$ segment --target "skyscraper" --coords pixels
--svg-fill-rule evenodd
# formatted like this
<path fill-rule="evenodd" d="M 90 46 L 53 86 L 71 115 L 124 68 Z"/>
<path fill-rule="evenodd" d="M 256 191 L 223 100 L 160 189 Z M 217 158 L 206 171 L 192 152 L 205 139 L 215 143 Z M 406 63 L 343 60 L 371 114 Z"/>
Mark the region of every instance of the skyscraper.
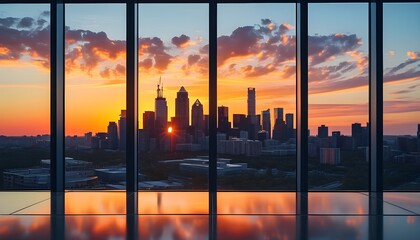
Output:
<path fill-rule="evenodd" d="M 246 130 L 247 126 L 246 115 L 244 114 L 233 114 L 233 127 L 242 130 Z"/>
<path fill-rule="evenodd" d="M 286 120 L 286 124 L 288 129 L 293 129 L 294 127 L 294 117 L 292 113 L 287 113 L 285 116 Z"/>
<path fill-rule="evenodd" d="M 175 108 L 175 116 L 179 125 L 178 127 L 179 127 L 184 130 L 188 128 L 189 124 L 189 102 L 188 93 L 184 87 L 182 86 L 178 92 L 177 91 L 177 96 L 175 100 L 176 105 Z"/>
<path fill-rule="evenodd" d="M 255 88 L 253 88 L 249 87 L 248 90 L 247 106 L 248 110 L 248 118 L 250 119 L 251 123 L 255 124 L 256 122 L 256 93 Z"/>
<path fill-rule="evenodd" d="M 143 129 L 146 130 L 149 135 L 154 135 L 155 129 L 155 112 L 151 111 L 145 111 L 143 114 Z"/>
<path fill-rule="evenodd" d="M 318 127 L 318 138 L 328 138 L 328 127 L 324 125 L 320 125 L 322 126 Z"/>
<path fill-rule="evenodd" d="M 219 106 L 218 109 L 218 131 L 224 133 L 228 133 L 230 128 L 230 122 L 228 122 L 228 107 L 223 106 Z"/>
<path fill-rule="evenodd" d="M 163 97 L 163 83 L 161 88 L 161 85 L 160 87 L 161 81 L 160 79 L 158 86 L 157 84 L 157 96 L 155 99 L 155 127 L 158 131 L 158 133 L 161 133 L 162 131 L 166 131 L 168 114 L 168 110 L 166 98 Z"/>
<path fill-rule="evenodd" d="M 109 122 L 107 136 L 108 134 L 108 148 L 111 149 L 115 150 L 118 149 L 118 128 L 116 122 Z"/>
<path fill-rule="evenodd" d="M 126 110 L 121 110 L 120 118 L 118 122 L 119 132 L 119 148 L 121 151 L 125 151 L 126 149 Z"/>
<path fill-rule="evenodd" d="M 191 126 L 194 127 L 195 130 L 199 130 L 204 131 L 204 123 L 203 106 L 199 100 L 200 99 L 197 99 L 192 106 L 191 113 Z"/>
<path fill-rule="evenodd" d="M 283 108 L 274 108 L 274 119 L 275 123 L 278 118 L 281 121 L 285 120 L 283 118 Z"/>
<path fill-rule="evenodd" d="M 268 138 L 271 139 L 271 122 L 270 109 L 267 109 L 262 111 L 262 129 L 268 132 Z"/>

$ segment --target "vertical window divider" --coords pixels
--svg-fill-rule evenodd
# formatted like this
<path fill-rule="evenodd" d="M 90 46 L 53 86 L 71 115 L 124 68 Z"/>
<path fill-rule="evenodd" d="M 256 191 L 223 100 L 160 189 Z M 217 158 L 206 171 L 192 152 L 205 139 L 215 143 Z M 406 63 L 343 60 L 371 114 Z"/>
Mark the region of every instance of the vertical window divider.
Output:
<path fill-rule="evenodd" d="M 130 0 L 126 2 L 126 82 L 126 89 L 127 131 L 126 142 L 127 140 L 126 151 L 126 188 L 127 200 L 126 204 L 127 211 L 127 215 L 134 215 L 138 214 L 137 192 L 138 190 L 138 154 L 137 150 L 138 108 L 138 50 L 138 10 L 136 0 Z"/>
<path fill-rule="evenodd" d="M 217 214 L 217 4 L 218 0 L 209 0 L 209 69 L 209 214 Z"/>
<path fill-rule="evenodd" d="M 296 180 L 296 214 L 307 214 L 308 212 L 307 206 L 308 176 L 308 1 L 304 0 L 301 0 L 296 2 L 296 72 L 296 92 L 297 112 L 296 110 L 297 118 L 297 157 Z"/>
<path fill-rule="evenodd" d="M 369 155 L 370 159 L 369 168 L 369 210 L 370 214 L 382 214 L 383 210 L 382 202 L 383 196 L 383 5 L 382 0 L 378 0 L 369 2 L 369 120 L 370 128 Z"/>

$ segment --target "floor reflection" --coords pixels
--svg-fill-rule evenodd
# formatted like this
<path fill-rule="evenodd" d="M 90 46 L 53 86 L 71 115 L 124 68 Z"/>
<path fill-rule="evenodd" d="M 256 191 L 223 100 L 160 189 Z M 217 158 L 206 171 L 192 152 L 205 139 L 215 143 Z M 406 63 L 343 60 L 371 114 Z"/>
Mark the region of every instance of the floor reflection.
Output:
<path fill-rule="evenodd" d="M 356 192 L 309 192 L 308 195 L 308 208 L 309 214 L 369 214 L 369 200 L 368 195 Z"/>
<path fill-rule="evenodd" d="M 217 202 L 218 210 L 217 208 L 219 214 L 295 214 L 296 210 L 296 193 L 292 192 L 281 192 L 277 193 L 269 192 L 218 192 L 217 197 Z"/>
<path fill-rule="evenodd" d="M 416 239 L 420 233 L 420 216 L 384 216 L 379 218 L 383 225 L 378 228 L 376 224 L 372 224 L 370 216 L 301 216 L 247 215 L 220 215 L 215 218 L 215 228 L 210 228 L 210 217 L 206 215 L 143 215 L 135 216 L 137 220 L 137 234 L 133 236 L 127 234 L 127 220 L 126 215 L 106 215 L 100 216 L 84 215 L 76 216 L 64 216 L 63 226 L 65 239 L 174 239 L 178 240 L 185 239 L 210 239 L 212 235 L 220 239 L 239 239 L 243 240 L 272 239 L 302 239 L 299 233 L 305 230 L 308 234 L 307 239 L 368 239 L 372 236 L 381 236 L 385 239 Z M 0 220 L 0 239 L 59 239 L 52 235 L 51 226 L 57 226 L 52 224 L 50 216 L 2 216 Z M 306 218 L 307 224 L 302 226 L 302 218 Z M 371 234 L 379 230 L 384 232 Z M 301 228 L 307 226 L 306 230 Z M 210 229 L 215 229 L 212 233 Z"/>
<path fill-rule="evenodd" d="M 208 209 L 209 205 L 208 200 L 209 192 L 138 192 L 138 202 L 139 214 L 208 214 L 209 210 Z"/>
<path fill-rule="evenodd" d="M 65 195 L 65 213 L 68 214 L 126 214 L 126 193 L 122 191 L 107 191 L 101 192 L 67 192 Z"/>

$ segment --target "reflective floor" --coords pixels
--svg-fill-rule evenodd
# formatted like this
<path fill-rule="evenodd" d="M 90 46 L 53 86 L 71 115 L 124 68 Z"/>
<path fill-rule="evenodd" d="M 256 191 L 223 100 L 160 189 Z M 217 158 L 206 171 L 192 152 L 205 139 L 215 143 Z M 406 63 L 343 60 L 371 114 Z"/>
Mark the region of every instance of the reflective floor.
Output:
<path fill-rule="evenodd" d="M 0 239 L 178 239 L 383 239 L 419 239 L 420 233 L 420 193 L 384 193 L 382 204 L 383 214 L 378 215 L 372 214 L 369 208 L 369 194 L 365 192 L 317 192 L 307 193 L 308 214 L 296 214 L 296 193 L 292 192 L 271 193 L 267 192 L 219 192 L 217 206 L 218 215 L 208 215 L 208 192 L 142 192 L 138 194 L 138 215 L 126 214 L 126 192 L 66 192 L 64 214 L 51 214 L 52 199 L 50 192 L 0 192 Z"/>

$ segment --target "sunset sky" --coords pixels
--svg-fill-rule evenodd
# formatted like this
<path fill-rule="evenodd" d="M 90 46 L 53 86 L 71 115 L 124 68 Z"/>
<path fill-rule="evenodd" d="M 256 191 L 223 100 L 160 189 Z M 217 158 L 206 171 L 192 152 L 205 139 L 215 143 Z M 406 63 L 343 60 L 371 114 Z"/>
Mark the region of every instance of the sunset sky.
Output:
<path fill-rule="evenodd" d="M 257 95 L 257 113 L 269 108 L 283 107 L 285 113 L 295 113 L 295 4 L 223 4 L 218 6 L 218 105 L 229 106 L 230 122 L 233 113 L 246 113 L 247 87 L 255 87 Z M 84 4 L 80 5 L 66 5 L 66 120 L 66 135 L 81 135 L 87 132 L 105 132 L 109 121 L 118 121 L 120 110 L 125 108 L 125 6 L 121 4 L 108 4 L 96 5 Z M 310 63 L 309 82 L 309 123 L 312 135 L 316 135 L 316 128 L 321 124 L 329 125 L 329 132 L 338 130 L 345 134 L 350 134 L 352 123 L 359 122 L 365 125 L 368 119 L 368 72 L 368 4 L 309 4 L 309 59 Z M 161 76 L 164 84 L 164 94 L 168 102 L 169 117 L 174 116 L 176 91 L 183 85 L 189 93 L 190 107 L 197 98 L 204 104 L 204 112 L 208 114 L 208 6 L 204 4 L 182 4 L 170 5 L 146 4 L 139 7 L 140 14 L 139 25 L 140 32 L 139 49 L 139 121 L 142 128 L 142 112 L 153 109 L 157 82 Z M 49 5 L 25 5 L 9 4 L 0 6 L 0 135 L 31 135 L 49 134 Z M 384 64 L 385 134 L 415 134 L 420 118 L 420 34 L 417 24 L 420 20 L 420 4 L 384 4 Z"/>

